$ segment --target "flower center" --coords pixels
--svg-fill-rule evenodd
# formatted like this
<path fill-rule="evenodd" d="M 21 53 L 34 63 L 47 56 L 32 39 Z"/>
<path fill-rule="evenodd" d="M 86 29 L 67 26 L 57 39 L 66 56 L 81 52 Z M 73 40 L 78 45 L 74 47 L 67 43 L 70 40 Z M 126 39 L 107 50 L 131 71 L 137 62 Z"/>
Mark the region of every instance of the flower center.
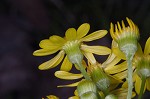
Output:
<path fill-rule="evenodd" d="M 81 62 L 82 62 L 83 56 L 82 52 L 81 54 L 80 46 L 80 42 L 77 40 L 73 41 L 71 41 L 65 42 L 67 43 L 63 46 L 63 50 L 66 52 L 67 56 L 71 63 L 75 64 Z"/>

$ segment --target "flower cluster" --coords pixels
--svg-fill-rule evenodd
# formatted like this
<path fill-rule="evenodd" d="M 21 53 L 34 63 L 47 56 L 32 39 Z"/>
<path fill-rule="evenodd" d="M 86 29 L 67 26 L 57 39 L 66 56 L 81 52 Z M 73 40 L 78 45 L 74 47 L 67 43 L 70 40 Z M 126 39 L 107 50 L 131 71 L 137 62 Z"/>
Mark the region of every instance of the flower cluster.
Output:
<path fill-rule="evenodd" d="M 82 24 L 77 30 L 74 28 L 70 28 L 65 32 L 65 37 L 61 37 L 56 35 L 50 36 L 49 39 L 42 40 L 39 44 L 41 49 L 34 51 L 33 54 L 35 56 L 41 56 L 50 55 L 58 52 L 58 54 L 53 58 L 41 64 L 39 67 L 40 70 L 45 70 L 53 68 L 57 66 L 61 63 L 60 69 L 55 72 L 55 76 L 60 79 L 65 80 L 73 80 L 78 79 L 78 81 L 70 84 L 64 85 L 60 85 L 57 87 L 75 87 L 77 88 L 74 93 L 74 96 L 69 97 L 69 99 L 109 99 L 130 99 L 137 95 L 141 98 L 146 89 L 150 91 L 150 37 L 147 39 L 143 53 L 141 46 L 138 42 L 139 38 L 139 31 L 138 27 L 134 24 L 132 20 L 128 18 L 126 18 L 128 25 L 127 27 L 123 20 L 120 25 L 119 21 L 114 26 L 112 22 L 110 25 L 110 32 L 112 39 L 111 48 L 104 46 L 96 45 L 90 46 L 85 43 L 88 42 L 99 39 L 103 37 L 107 34 L 107 30 L 98 30 L 92 33 L 88 34 L 90 27 L 91 26 L 87 23 Z M 106 55 L 109 57 L 102 63 L 98 62 L 95 57 L 94 54 L 99 55 Z M 74 65 L 77 71 L 81 71 L 79 74 L 71 72 L 72 66 Z M 54 95 L 50 95 L 46 97 L 49 99 L 60 99 Z"/>

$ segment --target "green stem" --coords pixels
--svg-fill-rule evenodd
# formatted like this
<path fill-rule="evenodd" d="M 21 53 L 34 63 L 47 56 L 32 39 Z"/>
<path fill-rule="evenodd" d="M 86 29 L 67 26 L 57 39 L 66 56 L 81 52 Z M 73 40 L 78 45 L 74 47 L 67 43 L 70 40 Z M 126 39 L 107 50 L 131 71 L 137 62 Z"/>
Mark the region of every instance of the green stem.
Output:
<path fill-rule="evenodd" d="M 82 64 L 83 63 L 78 62 L 77 61 L 76 66 L 77 64 L 82 74 L 86 80 L 90 80 L 91 82 L 91 79 L 84 68 Z"/>
<path fill-rule="evenodd" d="M 142 97 L 144 90 L 146 79 L 146 78 L 142 76 L 141 80 L 142 80 L 140 91 L 140 93 L 138 97 L 138 99 L 142 99 Z"/>
<path fill-rule="evenodd" d="M 133 72 L 132 67 L 132 63 L 133 55 L 131 54 L 127 54 L 126 56 L 127 60 L 128 70 L 127 82 L 128 80 L 128 88 L 127 99 L 131 99 L 132 97 L 132 93 L 133 85 L 132 76 Z"/>

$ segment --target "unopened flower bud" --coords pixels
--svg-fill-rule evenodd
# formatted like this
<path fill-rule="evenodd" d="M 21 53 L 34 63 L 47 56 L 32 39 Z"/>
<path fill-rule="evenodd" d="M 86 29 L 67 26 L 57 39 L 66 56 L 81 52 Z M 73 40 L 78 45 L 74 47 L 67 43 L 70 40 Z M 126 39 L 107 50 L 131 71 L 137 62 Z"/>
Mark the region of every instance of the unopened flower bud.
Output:
<path fill-rule="evenodd" d="M 137 67 L 137 74 L 142 78 L 143 77 L 147 78 L 150 77 L 150 56 L 148 55 L 146 56 L 136 57 L 135 64 Z"/>
<path fill-rule="evenodd" d="M 86 80 L 81 82 L 80 82 L 77 87 L 78 94 L 80 98 L 81 99 L 100 99 L 98 98 L 99 96 L 97 93 L 97 89 L 95 84 L 94 83 L 94 82 Z"/>
<path fill-rule="evenodd" d="M 90 68 L 90 74 L 93 81 L 99 89 L 103 91 L 105 93 L 108 89 L 110 85 L 110 81 L 108 77 L 107 76 L 99 66 L 101 64 L 96 63 L 98 64 L 92 65 L 88 68 Z"/>

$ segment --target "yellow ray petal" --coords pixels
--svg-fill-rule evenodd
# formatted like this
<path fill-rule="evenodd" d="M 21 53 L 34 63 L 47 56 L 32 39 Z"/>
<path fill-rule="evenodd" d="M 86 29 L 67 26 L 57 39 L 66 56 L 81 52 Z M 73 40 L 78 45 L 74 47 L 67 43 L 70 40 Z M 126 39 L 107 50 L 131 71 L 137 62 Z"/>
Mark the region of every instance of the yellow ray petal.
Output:
<path fill-rule="evenodd" d="M 102 46 L 93 46 L 81 45 L 81 48 L 83 51 L 93 53 L 99 55 L 107 55 L 111 53 L 111 51 L 108 47 Z"/>
<path fill-rule="evenodd" d="M 65 39 L 59 36 L 55 35 L 52 36 L 48 39 L 54 44 L 58 45 L 62 45 L 66 42 Z"/>
<path fill-rule="evenodd" d="M 124 60 L 126 60 L 125 54 L 124 53 L 120 51 L 118 47 L 114 48 L 112 48 L 113 53 L 118 57 Z"/>
<path fill-rule="evenodd" d="M 90 25 L 87 23 L 85 23 L 81 25 L 77 30 L 77 39 L 79 39 L 83 37 L 88 33 L 90 29 Z"/>
<path fill-rule="evenodd" d="M 83 75 L 81 74 L 74 74 L 69 72 L 63 71 L 56 71 L 55 74 L 56 77 L 61 79 L 70 80 L 78 79 L 83 77 Z"/>
<path fill-rule="evenodd" d="M 61 45 L 56 44 L 52 43 L 49 39 L 44 39 L 46 40 L 42 40 L 39 44 L 40 47 L 44 49 L 55 50 L 59 50 L 61 47 Z"/>
<path fill-rule="evenodd" d="M 77 96 L 78 96 L 77 88 L 74 92 L 74 95 Z M 82 79 L 81 81 L 83 81 Z"/>
<path fill-rule="evenodd" d="M 75 40 L 76 38 L 76 34 L 77 36 L 76 31 L 74 28 L 70 28 L 66 31 L 65 36 L 67 40 Z"/>
<path fill-rule="evenodd" d="M 136 55 L 140 56 L 143 55 L 143 52 L 140 44 L 138 42 L 138 48 L 135 54 Z"/>
<path fill-rule="evenodd" d="M 137 75 L 136 74 L 136 78 L 135 81 L 136 79 L 135 84 L 135 90 L 137 93 L 138 95 L 140 92 L 141 84 L 141 80 L 139 76 Z"/>
<path fill-rule="evenodd" d="M 85 51 L 82 52 L 84 55 L 88 60 L 91 64 L 96 64 L 96 60 L 92 53 L 84 52 Z"/>
<path fill-rule="evenodd" d="M 46 97 L 49 99 L 60 99 L 58 97 L 53 95 L 50 95 Z"/>
<path fill-rule="evenodd" d="M 150 37 L 149 37 L 146 42 L 144 50 L 144 53 L 145 55 L 150 54 Z"/>
<path fill-rule="evenodd" d="M 122 84 L 122 88 L 128 88 L 128 82 L 126 81 Z"/>
<path fill-rule="evenodd" d="M 147 78 L 146 83 L 147 90 L 149 90 L 150 92 L 150 78 Z"/>
<path fill-rule="evenodd" d="M 112 76 L 118 79 L 123 79 L 127 77 L 127 70 L 122 72 L 121 72 L 114 75 Z"/>
<path fill-rule="evenodd" d="M 66 85 L 60 85 L 56 87 L 76 87 L 79 83 L 81 81 L 70 84 Z"/>
<path fill-rule="evenodd" d="M 111 84 L 115 84 L 122 83 L 122 80 L 119 79 L 114 77 L 115 76 L 107 75 L 109 78 L 111 82 Z"/>
<path fill-rule="evenodd" d="M 117 57 L 116 56 L 114 53 L 111 53 L 108 57 L 107 59 L 102 65 L 103 68 L 107 68 L 107 67 L 116 65 L 121 59 Z"/>
<path fill-rule="evenodd" d="M 119 99 L 126 99 L 127 93 L 127 88 L 120 88 L 118 89 L 111 92 L 111 93 L 117 96 L 118 98 Z M 132 92 L 132 98 L 135 97 L 136 93 L 134 92 Z"/>
<path fill-rule="evenodd" d="M 72 64 L 69 60 L 67 56 L 66 56 L 61 66 L 60 70 L 65 71 L 70 71 L 72 67 Z"/>
<path fill-rule="evenodd" d="M 106 72 L 110 74 L 113 74 L 118 73 L 127 69 L 127 62 L 125 62 L 127 61 L 123 62 L 120 64 L 113 66 L 113 65 L 106 68 L 105 69 Z"/>
<path fill-rule="evenodd" d="M 83 38 L 81 38 L 81 41 L 85 41 L 86 42 L 91 41 L 102 38 L 103 37 L 107 34 L 107 30 L 99 30 L 97 31 L 96 31 L 88 35 Z"/>
<path fill-rule="evenodd" d="M 44 70 L 56 67 L 62 60 L 64 56 L 64 51 L 60 51 L 55 57 L 48 61 L 43 63 L 38 67 L 40 70 Z"/>
<path fill-rule="evenodd" d="M 59 50 L 52 49 L 54 50 L 44 49 L 40 49 L 33 52 L 34 57 L 35 56 L 44 56 L 52 54 L 58 51 Z"/>

